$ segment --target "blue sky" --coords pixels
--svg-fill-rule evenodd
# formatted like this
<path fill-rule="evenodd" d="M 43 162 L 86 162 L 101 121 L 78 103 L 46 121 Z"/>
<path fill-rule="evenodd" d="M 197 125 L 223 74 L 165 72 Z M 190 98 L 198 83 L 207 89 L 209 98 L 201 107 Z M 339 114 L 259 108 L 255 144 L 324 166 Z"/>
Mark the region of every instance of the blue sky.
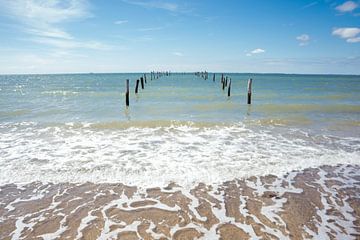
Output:
<path fill-rule="evenodd" d="M 223 72 L 259 72 L 360 74 L 360 1 L 326 0 L 205 0 L 180 1 L 168 0 L 115 0 L 111 1 L 61 0 L 0 0 L 0 73 L 63 73 L 86 72 L 139 72 L 155 70 L 190 71 L 205 70 Z"/>

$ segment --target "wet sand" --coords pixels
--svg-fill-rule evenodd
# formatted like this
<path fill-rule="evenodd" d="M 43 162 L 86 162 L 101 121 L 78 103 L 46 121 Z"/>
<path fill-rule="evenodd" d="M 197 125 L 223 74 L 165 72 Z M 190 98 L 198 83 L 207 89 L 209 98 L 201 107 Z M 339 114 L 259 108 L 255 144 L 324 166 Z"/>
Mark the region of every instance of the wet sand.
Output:
<path fill-rule="evenodd" d="M 9 184 L 0 187 L 0 239 L 229 239 L 233 240 L 238 239 L 360 239 L 360 165 L 338 165 L 294 171 L 282 177 L 269 175 L 264 177 L 251 177 L 247 179 L 236 179 L 217 185 L 198 184 L 191 189 L 182 188 L 178 183 L 172 183 L 165 187 L 145 189 L 139 187 L 105 183 L 100 184 L 88 183 L 80 184 L 66 183 L 58 184 L 34 182 L 26 185 Z"/>

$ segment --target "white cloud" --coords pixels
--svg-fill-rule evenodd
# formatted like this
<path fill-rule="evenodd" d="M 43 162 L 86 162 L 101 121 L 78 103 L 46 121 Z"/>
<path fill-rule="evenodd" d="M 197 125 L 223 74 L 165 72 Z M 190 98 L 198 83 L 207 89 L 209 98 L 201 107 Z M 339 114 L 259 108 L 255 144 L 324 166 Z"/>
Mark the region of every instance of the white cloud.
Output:
<path fill-rule="evenodd" d="M 38 0 L 0 0 L 3 14 L 21 23 L 22 23 L 25 33 L 35 36 L 29 39 L 29 40 L 37 43 L 49 45 L 58 48 L 64 49 L 81 48 L 85 48 L 97 50 L 106 50 L 111 48 L 105 44 L 95 41 L 83 41 L 77 40 L 72 35 L 61 28 L 61 23 L 69 21 L 73 21 L 86 18 L 91 15 L 88 9 L 88 4 L 86 0 L 54 0 L 50 1 Z"/>
<path fill-rule="evenodd" d="M 335 9 L 339 11 L 340 12 L 344 13 L 347 12 L 351 12 L 357 8 L 358 6 L 358 4 L 352 1 L 347 1 L 342 4 L 336 7 Z"/>
<path fill-rule="evenodd" d="M 29 23 L 37 23 L 46 24 L 57 23 L 78 18 L 82 18 L 87 17 L 90 15 L 88 11 L 87 2 L 84 0 L 66 0 L 62 1 L 58 0 L 49 1 L 35 0 L 1 0 L 0 2 L 4 9 L 8 10 L 10 14 L 20 18 L 23 21 Z"/>
<path fill-rule="evenodd" d="M 255 50 L 251 51 L 252 54 L 256 54 L 263 53 L 266 51 L 260 48 L 256 48 L 258 49 L 253 49 Z"/>
<path fill-rule="evenodd" d="M 117 20 L 119 21 L 115 21 L 114 24 L 120 25 L 123 24 L 128 23 L 128 20 Z"/>
<path fill-rule="evenodd" d="M 352 27 L 354 28 L 335 28 L 332 33 L 332 35 L 334 35 L 344 39 L 346 39 L 347 42 L 351 43 L 355 43 L 359 42 L 360 36 L 359 37 L 360 32 L 360 28 Z"/>
<path fill-rule="evenodd" d="M 332 33 L 333 35 L 337 35 L 341 37 L 342 38 L 350 38 L 354 37 L 360 33 L 360 28 L 335 28 Z"/>
<path fill-rule="evenodd" d="M 309 43 L 310 39 L 310 36 L 307 34 L 303 34 L 301 35 L 296 37 L 296 38 L 299 42 L 300 47 L 301 46 L 305 46 Z"/>
<path fill-rule="evenodd" d="M 347 42 L 351 43 L 355 43 L 360 42 L 360 37 L 353 37 L 355 38 L 351 38 L 347 39 Z"/>
<path fill-rule="evenodd" d="M 26 28 L 25 32 L 39 36 L 48 37 L 70 39 L 72 38 L 70 34 L 61 29 L 58 25 L 63 22 L 86 18 L 90 16 L 88 9 L 88 3 L 84 0 L 66 0 L 62 1 L 58 0 L 49 1 L 37 0 L 0 0 L 0 3 L 2 7 L 3 14 L 8 16 L 24 24 Z"/>
<path fill-rule="evenodd" d="M 131 4 L 136 5 L 147 8 L 156 8 L 165 10 L 173 12 L 175 12 L 179 10 L 179 6 L 177 4 L 163 1 L 158 1 L 160 0 L 154 1 L 147 1 L 129 0 L 124 0 L 122 1 Z"/>
<path fill-rule="evenodd" d="M 173 55 L 181 57 L 185 55 L 181 52 L 172 52 Z"/>
<path fill-rule="evenodd" d="M 258 49 L 255 49 L 250 52 L 246 53 L 246 56 L 251 56 L 255 54 L 260 54 L 265 52 L 265 50 L 260 48 L 256 48 Z"/>
<path fill-rule="evenodd" d="M 305 34 L 303 34 L 301 35 L 296 37 L 297 40 L 302 41 L 309 41 L 310 39 L 309 35 Z"/>

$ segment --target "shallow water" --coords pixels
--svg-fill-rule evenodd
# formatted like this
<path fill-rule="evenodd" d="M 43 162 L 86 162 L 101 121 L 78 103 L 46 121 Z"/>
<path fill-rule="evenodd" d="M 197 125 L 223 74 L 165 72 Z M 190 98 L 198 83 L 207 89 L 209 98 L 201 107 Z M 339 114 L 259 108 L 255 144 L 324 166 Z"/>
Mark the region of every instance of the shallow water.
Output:
<path fill-rule="evenodd" d="M 69 75 L 0 75 L 0 184 L 37 181 L 64 182 L 119 182 L 147 187 L 158 186 L 174 181 L 190 187 L 197 182 L 218 183 L 236 178 L 273 173 L 281 175 L 291 170 L 326 164 L 349 163 L 360 164 L 360 76 L 248 74 L 227 74 L 232 80 L 232 94 L 229 99 L 220 85 L 220 74 L 216 75 L 216 81 L 212 82 L 212 73 L 207 81 L 192 74 L 176 74 L 151 81 L 148 73 L 145 89 L 134 95 L 134 82 L 141 74 L 73 74 Z M 246 103 L 246 84 L 249 77 L 253 78 L 253 104 L 249 107 Z M 130 108 L 124 108 L 124 79 L 130 79 Z"/>

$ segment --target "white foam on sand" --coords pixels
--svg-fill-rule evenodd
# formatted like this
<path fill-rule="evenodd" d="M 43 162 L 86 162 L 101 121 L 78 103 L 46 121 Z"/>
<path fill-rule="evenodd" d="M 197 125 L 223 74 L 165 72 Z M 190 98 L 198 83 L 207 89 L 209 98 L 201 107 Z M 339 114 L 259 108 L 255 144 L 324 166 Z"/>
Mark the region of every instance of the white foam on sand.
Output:
<path fill-rule="evenodd" d="M 35 181 L 50 182 L 119 182 L 130 185 L 135 185 L 144 187 L 163 186 L 172 181 L 189 188 L 199 181 L 210 184 L 219 183 L 236 178 L 273 174 L 280 176 L 292 170 L 318 166 L 326 164 L 360 164 L 359 138 L 346 138 L 312 135 L 298 131 L 288 130 L 282 133 L 266 129 L 256 130 L 250 129 L 241 124 L 228 126 L 196 127 L 192 125 L 160 127 L 136 127 L 112 129 L 93 129 L 90 124 L 85 124 L 81 127 L 72 127 L 70 123 L 64 126 L 41 127 L 36 124 L 30 123 L 0 127 L 0 184 L 13 183 L 23 183 Z"/>
<path fill-rule="evenodd" d="M 157 239 L 164 235 L 156 230 L 156 226 L 163 224 L 146 218 L 135 218 L 129 222 L 123 220 L 120 211 L 111 215 L 111 209 L 121 211 L 134 211 L 150 209 L 156 209 L 174 213 L 179 213 L 184 210 L 177 204 L 170 206 L 156 198 L 149 197 L 140 189 L 130 196 L 126 195 L 124 191 L 111 201 L 89 209 L 87 214 L 80 219 L 79 225 L 67 225 L 68 217 L 76 215 L 79 209 L 88 205 L 92 206 L 98 197 L 105 196 L 109 189 L 95 190 L 92 198 L 77 206 L 67 215 L 60 210 L 54 211 L 61 202 L 56 201 L 57 197 L 64 194 L 66 190 L 59 190 L 52 197 L 52 202 L 45 208 L 38 209 L 34 212 L 28 212 L 24 215 L 20 215 L 15 218 L 15 230 L 8 235 L 13 239 L 22 239 L 30 232 L 37 229 L 39 223 L 46 221 L 46 213 L 53 212 L 55 216 L 61 217 L 58 228 L 50 232 L 38 236 L 44 239 L 53 239 L 64 237 L 65 232 L 73 227 L 77 228 L 75 239 L 82 239 L 85 228 L 95 225 L 93 221 L 100 217 L 93 213 L 100 210 L 101 216 L 99 220 L 104 223 L 99 235 L 98 239 L 113 239 L 126 232 L 134 232 L 140 239 L 139 226 L 144 223 L 150 223 L 145 231 Z M 300 228 L 304 230 L 302 234 L 304 238 L 328 239 L 330 233 L 338 239 L 353 239 L 357 233 L 355 211 L 347 201 L 349 196 L 340 197 L 341 190 L 351 189 L 358 184 L 356 167 L 342 165 L 334 170 L 336 176 L 332 176 L 322 167 L 317 173 L 318 178 L 310 179 L 309 185 L 316 186 L 323 207 L 317 208 L 313 218 Z M 227 212 L 226 204 L 226 190 L 220 186 L 216 186 L 207 192 L 208 196 L 218 201 L 218 206 L 207 198 L 196 196 L 193 191 L 188 192 L 178 185 L 169 190 L 161 189 L 161 192 L 172 193 L 180 192 L 190 201 L 187 205 L 192 221 L 184 226 L 177 225 L 171 225 L 170 221 L 163 226 L 169 225 L 170 235 L 174 236 L 177 231 L 192 228 L 202 233 L 202 239 L 216 239 L 220 237 L 219 227 L 223 224 L 231 224 L 245 232 L 252 239 L 260 239 L 259 235 L 251 222 L 236 219 Z M 248 196 L 239 194 L 240 200 L 238 210 L 244 219 L 252 219 L 257 226 L 261 226 L 261 232 L 275 236 L 279 239 L 290 239 L 290 233 L 281 215 L 284 210 L 284 205 L 289 198 L 284 198 L 285 193 L 301 194 L 305 189 L 297 187 L 293 184 L 298 173 L 292 172 L 281 178 L 277 178 L 270 184 L 265 184 L 258 178 L 245 181 L 246 186 L 254 190 L 253 194 L 259 197 L 268 191 L 274 192 L 280 198 L 271 198 L 271 202 L 261 204 L 259 208 L 260 215 L 251 213 L 247 205 Z M 47 197 L 45 193 L 49 191 L 50 185 L 44 188 L 39 184 L 32 192 L 28 198 L 18 198 L 7 205 L 30 201 L 43 200 Z M 208 221 L 207 217 L 201 217 L 199 200 L 206 201 L 211 207 L 211 212 L 219 222 L 212 224 L 208 229 L 202 222 Z M 132 206 L 134 202 L 150 200 L 151 204 Z M 66 202 L 73 201 L 80 197 L 70 195 Z M 238 181 L 233 181 L 237 188 L 241 190 L 242 186 Z M 264 218 L 268 220 L 279 228 L 274 228 L 266 222 Z M 353 197 L 359 198 L 360 193 L 357 191 Z M 6 207 L 7 212 L 11 213 L 11 207 Z M 315 229 L 308 226 L 314 224 Z M 326 184 L 331 179 L 332 184 Z"/>

